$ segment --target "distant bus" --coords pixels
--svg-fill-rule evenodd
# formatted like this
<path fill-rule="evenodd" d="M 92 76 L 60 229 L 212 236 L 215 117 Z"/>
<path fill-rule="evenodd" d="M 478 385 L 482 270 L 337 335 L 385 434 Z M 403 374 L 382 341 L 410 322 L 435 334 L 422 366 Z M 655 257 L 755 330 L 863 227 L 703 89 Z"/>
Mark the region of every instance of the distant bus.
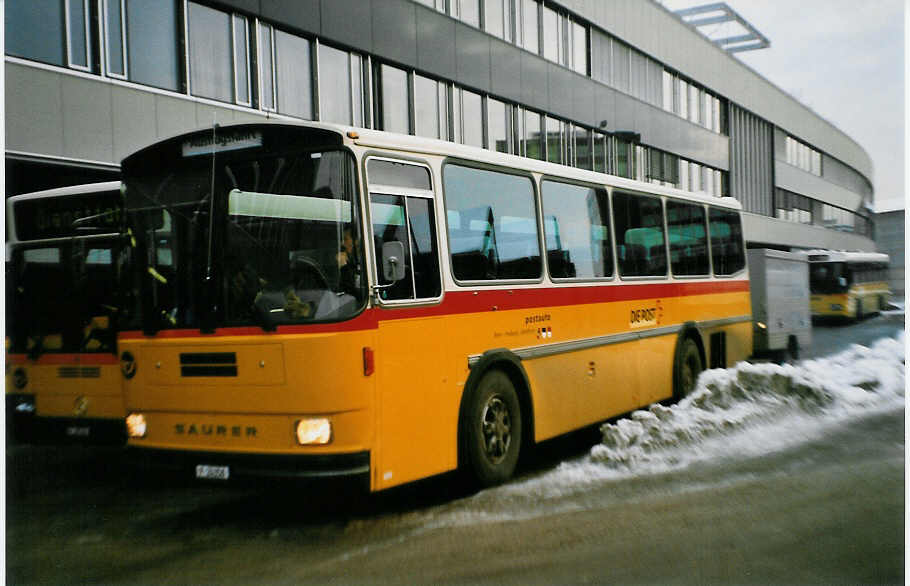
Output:
<path fill-rule="evenodd" d="M 212 128 L 165 140 L 123 160 L 126 214 L 134 245 L 123 327 L 119 333 L 130 447 L 144 464 L 180 468 L 197 478 L 226 479 L 249 475 L 357 478 L 374 491 L 460 468 L 482 486 L 509 479 L 521 451 L 538 442 L 689 391 L 703 367 L 723 367 L 750 355 L 752 345 L 749 287 L 739 204 L 731 198 L 711 198 L 592 172 L 436 140 L 315 123 L 264 123 Z"/>
<path fill-rule="evenodd" d="M 890 260 L 887 254 L 879 253 L 815 250 L 809 252 L 810 271 L 811 309 L 813 317 L 837 317 L 853 319 L 861 319 L 865 315 L 886 309 L 890 296 L 888 271 L 889 273 Z"/>
<path fill-rule="evenodd" d="M 30 440 L 125 443 L 124 410 L 113 325 L 118 290 L 116 262 L 119 252 L 122 199 L 119 181 L 67 187 L 13 196 L 6 200 L 7 241 L 6 248 L 7 272 L 6 326 L 7 344 L 7 413 L 12 414 L 34 414 L 34 423 L 29 425 Z"/>

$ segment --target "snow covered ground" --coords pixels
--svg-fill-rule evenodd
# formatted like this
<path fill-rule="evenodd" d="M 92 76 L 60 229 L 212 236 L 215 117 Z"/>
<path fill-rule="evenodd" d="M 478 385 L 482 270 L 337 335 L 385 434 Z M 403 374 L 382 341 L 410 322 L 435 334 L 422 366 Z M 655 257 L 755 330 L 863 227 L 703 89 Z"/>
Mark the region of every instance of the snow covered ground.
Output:
<path fill-rule="evenodd" d="M 603 443 L 594 446 L 588 455 L 561 464 L 553 470 L 483 492 L 435 512 L 423 521 L 433 527 L 534 518 L 569 511 L 604 506 L 607 501 L 635 500 L 645 493 L 700 490 L 697 472 L 687 475 L 685 470 L 699 466 L 719 466 L 734 471 L 738 462 L 774 453 L 833 434 L 845 424 L 880 414 L 903 410 L 905 402 L 905 343 L 903 331 L 893 338 L 882 338 L 869 347 L 857 345 L 828 357 L 784 365 L 741 363 L 729 369 L 715 369 L 702 373 L 695 391 L 682 401 L 668 407 L 657 404 L 602 426 Z M 734 483 L 738 481 L 735 471 L 722 481 Z"/>

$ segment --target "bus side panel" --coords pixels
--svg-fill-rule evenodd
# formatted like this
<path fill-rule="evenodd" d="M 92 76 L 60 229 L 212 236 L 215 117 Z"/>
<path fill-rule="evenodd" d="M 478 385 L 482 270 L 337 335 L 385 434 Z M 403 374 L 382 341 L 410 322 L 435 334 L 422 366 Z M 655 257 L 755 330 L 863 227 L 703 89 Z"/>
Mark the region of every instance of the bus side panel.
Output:
<path fill-rule="evenodd" d="M 539 442 L 634 409 L 640 404 L 639 393 L 639 380 L 635 357 L 638 350 L 638 342 L 634 341 L 523 361 L 531 385 L 535 417 L 535 441 Z"/>
<path fill-rule="evenodd" d="M 455 374 L 447 371 L 449 351 L 449 330 L 455 320 L 443 318 L 380 320 L 376 353 L 378 449 L 378 464 L 374 473 L 374 487 L 382 489 L 453 469 L 457 466 L 457 433 L 460 387 L 454 384 Z"/>
<path fill-rule="evenodd" d="M 639 343 L 639 359 L 638 363 L 641 374 L 641 399 L 638 406 L 645 406 L 671 397 L 673 393 L 673 365 L 678 335 L 673 334 L 642 339 Z"/>

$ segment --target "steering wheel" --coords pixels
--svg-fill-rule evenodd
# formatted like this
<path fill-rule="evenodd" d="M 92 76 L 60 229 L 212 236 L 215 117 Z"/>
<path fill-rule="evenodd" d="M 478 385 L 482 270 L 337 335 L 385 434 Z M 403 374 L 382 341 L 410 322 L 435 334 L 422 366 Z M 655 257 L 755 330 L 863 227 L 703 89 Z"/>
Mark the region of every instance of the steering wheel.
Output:
<path fill-rule="evenodd" d="M 294 281 L 294 285 L 295 289 L 311 289 L 315 287 L 303 286 L 309 284 L 309 278 L 313 276 L 322 289 L 326 290 L 330 289 L 329 281 L 325 274 L 317 263 L 313 259 L 306 257 L 298 257 L 294 259 L 294 273 L 300 270 L 302 274 L 296 275 Z"/>

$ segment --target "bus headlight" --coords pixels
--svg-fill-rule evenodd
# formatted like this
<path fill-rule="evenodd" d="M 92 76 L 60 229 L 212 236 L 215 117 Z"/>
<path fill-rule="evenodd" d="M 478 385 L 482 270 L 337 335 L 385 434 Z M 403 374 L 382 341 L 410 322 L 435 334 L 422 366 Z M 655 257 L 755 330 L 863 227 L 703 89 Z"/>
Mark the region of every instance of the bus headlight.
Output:
<path fill-rule="evenodd" d="M 128 437 L 135 438 L 141 438 L 145 437 L 147 430 L 147 424 L 144 415 L 139 413 L 130 413 L 126 419 L 126 424 Z"/>
<path fill-rule="evenodd" d="M 767 329 L 767 327 L 765 323 L 761 322 L 757 322 L 756 324 L 758 328 L 762 330 Z"/>
<path fill-rule="evenodd" d="M 331 424 L 328 418 L 309 418 L 298 421 L 296 425 L 296 434 L 298 443 L 302 445 L 322 444 L 326 444 L 330 442 L 332 438 L 332 431 Z"/>

